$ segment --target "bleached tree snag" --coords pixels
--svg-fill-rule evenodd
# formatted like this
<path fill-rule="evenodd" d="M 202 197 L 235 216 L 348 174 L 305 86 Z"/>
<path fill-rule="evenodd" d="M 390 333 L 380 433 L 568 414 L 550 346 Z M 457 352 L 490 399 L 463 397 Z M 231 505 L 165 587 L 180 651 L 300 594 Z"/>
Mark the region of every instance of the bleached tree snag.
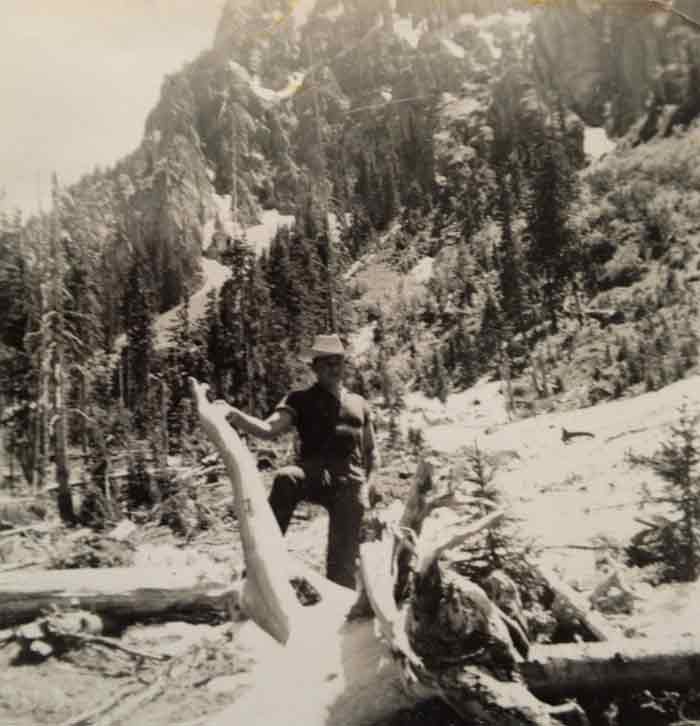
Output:
<path fill-rule="evenodd" d="M 239 526 L 246 566 L 246 582 L 243 597 L 243 608 L 257 624 L 284 644 L 290 637 L 292 619 L 298 615 L 301 607 L 289 582 L 290 560 L 278 525 L 270 508 L 253 457 L 226 419 L 226 408 L 210 403 L 207 398 L 208 386 L 190 378 L 190 385 L 202 427 L 220 454 L 231 482 L 234 496 L 234 506 Z"/>
<path fill-rule="evenodd" d="M 506 513 L 502 510 L 498 510 L 470 524 L 455 525 L 440 533 L 440 539 L 436 541 L 425 544 L 420 540 L 416 548 L 418 552 L 418 558 L 417 571 L 419 575 L 424 575 L 432 564 L 445 552 L 462 544 L 469 538 L 491 527 L 498 525 L 503 519 Z M 456 528 L 460 531 L 453 533 Z"/>
<path fill-rule="evenodd" d="M 586 632 L 590 639 L 597 641 L 619 640 L 620 632 L 613 626 L 598 612 L 592 609 L 588 603 L 583 598 L 564 582 L 551 570 L 541 565 L 534 565 L 533 568 L 554 595 L 555 603 L 553 608 L 565 613 L 572 621 L 576 621 Z"/>
<path fill-rule="evenodd" d="M 422 524 L 431 507 L 431 501 L 429 495 L 433 489 L 434 465 L 430 459 L 422 459 L 419 463 L 408 495 L 403 513 L 399 523 L 400 527 L 411 529 L 416 535 L 420 535 Z"/>
<path fill-rule="evenodd" d="M 224 577 L 208 576 L 197 570 L 168 570 L 162 567 L 146 568 L 115 568 L 52 570 L 41 570 L 0 574 L 0 628 L 31 621 L 53 606 L 71 608 L 77 606 L 110 617 L 119 622 L 131 622 L 148 617 L 170 618 L 191 615 L 200 618 L 208 613 L 221 615 L 226 612 L 231 590 L 230 584 Z"/>

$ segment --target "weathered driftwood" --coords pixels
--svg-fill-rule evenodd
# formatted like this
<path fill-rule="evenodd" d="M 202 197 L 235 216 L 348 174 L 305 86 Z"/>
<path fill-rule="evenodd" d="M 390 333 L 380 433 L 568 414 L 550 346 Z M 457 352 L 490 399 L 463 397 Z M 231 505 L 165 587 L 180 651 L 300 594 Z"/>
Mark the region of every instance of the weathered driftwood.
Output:
<path fill-rule="evenodd" d="M 40 616 L 52 606 L 73 607 L 78 606 L 123 622 L 130 622 L 148 617 L 183 617 L 189 615 L 201 617 L 209 613 L 226 613 L 232 587 L 225 579 L 203 575 L 202 571 L 150 567 L 146 568 L 112 568 L 56 570 L 39 570 L 0 574 L 0 628 L 30 621 Z"/>
<path fill-rule="evenodd" d="M 301 609 L 289 582 L 290 560 L 283 542 L 282 535 L 267 501 L 266 493 L 260 482 L 256 464 L 252 455 L 226 420 L 227 408 L 210 404 L 206 396 L 208 386 L 190 378 L 190 384 L 202 427 L 219 452 L 232 484 L 234 504 L 242 542 L 247 574 L 243 596 L 243 609 L 265 630 L 282 643 L 289 639 L 291 632 L 290 624 Z"/>

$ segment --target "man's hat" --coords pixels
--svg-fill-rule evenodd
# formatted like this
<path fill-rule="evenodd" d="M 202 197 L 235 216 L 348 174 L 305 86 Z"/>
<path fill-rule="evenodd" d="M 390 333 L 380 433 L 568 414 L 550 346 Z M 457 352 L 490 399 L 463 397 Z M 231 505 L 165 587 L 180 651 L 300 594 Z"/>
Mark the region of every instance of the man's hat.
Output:
<path fill-rule="evenodd" d="M 338 335 L 334 334 L 332 335 L 317 335 L 314 339 L 313 344 L 302 352 L 300 359 L 306 363 L 311 363 L 316 358 L 327 356 L 345 356 L 347 353 Z"/>

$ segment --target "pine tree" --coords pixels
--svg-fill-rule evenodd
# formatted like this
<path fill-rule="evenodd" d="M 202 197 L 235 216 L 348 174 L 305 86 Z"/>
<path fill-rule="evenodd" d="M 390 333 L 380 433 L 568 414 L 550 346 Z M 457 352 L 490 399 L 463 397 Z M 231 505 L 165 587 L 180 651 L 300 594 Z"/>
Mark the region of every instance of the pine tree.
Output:
<path fill-rule="evenodd" d="M 629 459 L 632 464 L 650 469 L 666 482 L 665 493 L 661 497 L 650 496 L 650 500 L 670 505 L 679 518 L 668 532 L 670 539 L 665 545 L 666 565 L 673 579 L 685 581 L 695 581 L 700 574 L 700 444 L 697 428 L 700 416 L 691 417 L 685 407 L 681 411 L 678 424 L 671 427 L 671 437 L 651 456 L 630 455 Z"/>
<path fill-rule="evenodd" d="M 138 435 L 143 436 L 147 434 L 150 415 L 148 393 L 149 381 L 154 365 L 155 352 L 154 345 L 154 334 L 152 325 L 153 315 L 153 296 L 147 281 L 145 269 L 140 255 L 135 253 L 129 273 L 127 286 L 123 302 L 123 313 L 127 344 L 123 356 L 125 379 L 124 402 L 133 414 L 135 428 Z"/>
<path fill-rule="evenodd" d="M 395 161 L 393 152 L 386 155 L 384 159 L 381 184 L 383 204 L 381 224 L 381 228 L 386 228 L 395 217 L 399 214 L 400 208 L 400 202 L 399 191 L 396 179 Z"/>
<path fill-rule="evenodd" d="M 513 203 L 511 189 L 511 178 L 509 174 L 500 173 L 499 178 L 499 185 L 500 191 L 497 209 L 497 217 L 501 232 L 501 239 L 497 257 L 497 264 L 499 276 L 501 299 L 501 307 L 505 321 L 514 332 L 522 331 L 525 327 L 522 290 L 525 284 L 521 270 L 521 263 L 513 235 Z"/>
<path fill-rule="evenodd" d="M 429 374 L 433 390 L 433 394 L 443 403 L 445 403 L 449 394 L 450 386 L 448 373 L 444 363 L 443 355 L 439 347 L 435 347 L 431 355 L 430 370 Z"/>
<path fill-rule="evenodd" d="M 194 332 L 190 319 L 190 296 L 185 288 L 185 294 L 177 311 L 176 319 L 168 333 L 168 344 L 166 356 L 166 367 L 162 374 L 159 393 L 161 406 L 167 400 L 167 432 L 170 441 L 181 441 L 184 431 L 188 426 L 185 415 L 183 402 L 189 397 L 187 378 L 198 373 L 195 369 L 197 353 L 194 338 Z"/>
<path fill-rule="evenodd" d="M 514 517 L 506 516 L 498 525 L 489 528 L 473 543 L 469 560 L 458 564 L 459 570 L 478 581 L 497 569 L 505 570 L 507 574 L 522 574 L 523 566 L 528 567 L 524 558 L 529 548 L 528 544 L 514 531 Z M 503 494 L 494 481 L 497 473 L 497 467 L 489 457 L 476 444 L 466 452 L 465 470 L 459 473 L 461 478 L 474 486 L 472 493 L 475 498 L 482 501 L 482 515 L 489 513 L 502 504 Z"/>
<path fill-rule="evenodd" d="M 0 400 L 4 411 L 13 410 L 12 417 L 4 413 L 5 425 L 8 435 L 8 451 L 11 468 L 16 456 L 26 480 L 31 483 L 35 467 L 35 443 L 33 434 L 35 419 L 33 402 L 35 391 L 35 372 L 33 368 L 32 349 L 27 333 L 34 320 L 31 272 L 26 263 L 28 256 L 26 233 L 22 230 L 20 218 L 11 219 L 1 215 L 0 220 L 0 309 L 4 312 L 0 319 L 0 353 L 2 360 L 0 371 Z"/>
<path fill-rule="evenodd" d="M 527 256 L 532 279 L 540 279 L 545 310 L 553 331 L 557 331 L 559 311 L 563 294 L 577 272 L 577 260 L 574 252 L 573 235 L 568 223 L 568 211 L 575 192 L 574 172 L 568 159 L 563 141 L 553 130 L 544 128 L 529 150 L 530 172 L 529 184 L 530 192 L 525 208 L 529 246 Z"/>
<path fill-rule="evenodd" d="M 466 388 L 472 385 L 476 381 L 479 371 L 475 345 L 474 341 L 469 332 L 466 322 L 462 319 L 458 324 L 455 330 L 454 336 L 451 340 L 453 351 L 453 362 L 455 373 L 455 381 Z"/>
<path fill-rule="evenodd" d="M 225 356 L 224 339 L 224 333 L 220 315 L 219 293 L 213 288 L 207 295 L 203 325 L 203 337 L 205 342 L 206 358 L 209 363 L 211 382 L 214 395 L 218 398 L 223 398 L 225 389 L 224 381 L 227 361 Z"/>
<path fill-rule="evenodd" d="M 478 337 L 479 362 L 481 368 L 487 368 L 494 363 L 499 350 L 503 334 L 501 313 L 491 293 L 489 293 L 482 311 L 480 327 Z"/>

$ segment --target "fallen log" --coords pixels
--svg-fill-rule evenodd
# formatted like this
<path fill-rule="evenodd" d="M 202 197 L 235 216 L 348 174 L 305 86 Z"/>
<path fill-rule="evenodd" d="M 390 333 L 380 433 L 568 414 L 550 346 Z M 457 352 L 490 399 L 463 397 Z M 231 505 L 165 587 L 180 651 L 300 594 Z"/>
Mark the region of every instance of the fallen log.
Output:
<path fill-rule="evenodd" d="M 36 525 L 26 526 L 0 531 L 0 539 L 31 533 L 41 534 L 45 534 L 53 530 L 57 529 L 60 525 L 52 524 L 38 524 Z"/>
<path fill-rule="evenodd" d="M 641 691 L 645 689 L 682 691 L 697 686 L 700 669 L 700 636 L 692 635 L 669 640 L 622 639 L 615 642 L 571 643 L 533 647 L 528 660 L 518 665 L 519 671 L 533 693 L 545 699 L 587 695 Z"/>
<path fill-rule="evenodd" d="M 202 618 L 211 615 L 221 617 L 227 610 L 232 588 L 223 576 L 202 574 L 201 570 L 169 570 L 162 567 L 142 568 L 109 568 L 29 571 L 0 574 L 0 628 L 27 622 L 39 617 L 53 606 L 72 608 L 78 606 L 120 622 L 126 623 L 150 617 L 169 619 L 188 617 Z"/>

